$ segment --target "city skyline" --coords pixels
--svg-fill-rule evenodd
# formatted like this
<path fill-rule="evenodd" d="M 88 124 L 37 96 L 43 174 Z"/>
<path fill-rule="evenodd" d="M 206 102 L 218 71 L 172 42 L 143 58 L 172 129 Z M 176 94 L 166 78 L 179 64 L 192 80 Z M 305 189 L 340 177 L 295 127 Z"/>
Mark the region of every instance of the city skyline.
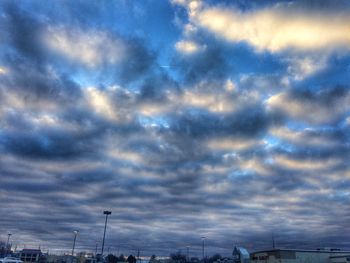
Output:
<path fill-rule="evenodd" d="M 199 258 L 202 254 L 202 237 L 206 237 L 206 253 L 230 254 L 235 244 L 252 250 L 272 247 L 272 235 L 278 247 L 297 248 L 337 247 L 350 249 L 350 7 L 349 1 L 243 1 L 186 0 L 102 1 L 4 1 L 0 3 L 0 241 L 6 241 L 9 232 L 14 245 L 43 246 L 50 250 L 59 249 L 72 250 L 73 238 L 76 238 L 76 252 L 101 246 L 105 220 L 103 211 L 113 211 L 108 218 L 105 248 L 148 251 L 152 254 L 166 256 L 181 249 L 185 253 L 188 245 Z"/>

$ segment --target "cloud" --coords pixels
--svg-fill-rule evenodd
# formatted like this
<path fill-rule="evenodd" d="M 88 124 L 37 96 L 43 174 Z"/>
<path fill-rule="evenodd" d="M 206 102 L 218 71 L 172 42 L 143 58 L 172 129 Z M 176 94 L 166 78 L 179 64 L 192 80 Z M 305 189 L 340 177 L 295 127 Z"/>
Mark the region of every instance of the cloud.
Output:
<path fill-rule="evenodd" d="M 289 116 L 295 119 L 301 120 L 311 124 L 321 125 L 324 124 L 331 124 L 340 121 L 344 116 L 348 110 L 348 107 L 350 98 L 348 90 L 346 87 L 334 87 L 313 92 L 308 90 L 293 90 L 289 92 L 280 93 L 269 98 L 267 104 L 270 109 L 284 112 Z"/>
<path fill-rule="evenodd" d="M 275 4 L 248 1 L 235 4 L 237 10 L 216 2 L 174 0 L 175 7 L 166 2 L 158 7 L 161 12 L 146 12 L 155 7 L 145 0 L 130 8 L 124 1 L 95 4 L 56 2 L 53 7 L 40 3 L 8 2 L 0 3 L 1 23 L 0 80 L 0 214 L 12 215 L 0 218 L 1 226 L 14 234 L 13 244 L 19 249 L 25 245 L 62 253 L 71 249 L 72 230 L 79 229 L 76 251 L 94 251 L 96 243 L 101 241 L 104 224 L 103 209 L 111 209 L 105 246 L 110 248 L 110 252 L 129 254 L 140 248 L 143 255 L 167 256 L 189 243 L 193 256 L 201 254 L 201 235 L 207 236 L 207 255 L 219 252 L 226 256 L 232 254 L 232 242 L 254 250 L 266 247 L 273 231 L 279 246 L 292 247 L 299 245 L 311 248 L 318 245 L 348 247 L 349 243 L 343 230 L 349 228 L 350 216 L 348 209 L 350 177 L 348 160 L 350 143 L 348 71 L 349 57 L 345 48 L 342 53 L 295 52 L 299 47 L 290 48 L 290 41 L 272 51 L 271 43 L 263 42 L 260 50 L 248 37 L 236 45 L 212 34 L 199 20 L 206 12 L 227 9 L 217 17 L 232 13 L 241 18 L 245 25 L 250 25 L 248 20 L 265 14 L 276 21 L 295 4 Z M 326 12 L 328 7 L 322 8 L 317 3 L 286 15 L 292 22 L 298 12 L 302 23 L 318 23 L 323 19 L 311 21 L 316 13 Z M 187 41 L 195 43 L 200 49 L 187 55 L 173 46 Z M 183 33 L 171 23 L 175 16 L 184 20 Z M 171 30 L 158 31 L 159 21 L 167 21 Z M 313 5 L 320 7 L 305 20 L 304 16 Z M 256 22 L 254 29 L 263 31 Z"/>
<path fill-rule="evenodd" d="M 9 2 L 5 2 L 3 6 L 3 11 L 5 15 L 1 17 L 1 21 L 3 24 L 5 29 L 2 34 L 4 41 L 3 45 L 10 42 L 12 48 L 16 48 L 22 55 L 31 59 L 35 63 L 39 63 L 44 58 L 45 54 L 45 49 L 41 48 L 43 47 L 40 41 L 40 34 L 44 28 L 44 24 L 40 21 L 34 18 L 26 12 L 14 4 Z"/>
<path fill-rule="evenodd" d="M 210 92 L 206 93 L 205 92 L 201 92 L 185 91 L 182 97 L 182 102 L 183 100 L 184 105 L 193 107 L 202 108 L 211 112 L 223 113 L 227 113 L 232 112 L 237 109 L 237 106 L 233 105 L 233 101 L 236 99 L 232 97 L 228 97 L 228 94 L 222 93 L 224 94 Z"/>
<path fill-rule="evenodd" d="M 295 145 L 303 146 L 307 146 L 326 147 L 340 146 L 341 142 L 344 138 L 341 131 L 334 129 L 323 130 L 321 129 L 307 128 L 300 130 L 295 130 L 285 127 L 275 127 L 270 130 L 270 134 Z"/>
<path fill-rule="evenodd" d="M 5 74 L 9 71 L 5 68 L 3 67 L 0 67 L 0 74 Z"/>
<path fill-rule="evenodd" d="M 318 161 L 320 160 L 293 160 L 289 158 L 286 158 L 282 156 L 275 156 L 274 159 L 276 161 L 277 165 L 281 165 L 288 168 L 289 169 L 304 170 L 308 170 L 317 171 L 321 169 L 329 169 L 336 165 L 337 164 L 339 164 L 340 160 L 337 160 L 333 159 L 321 162 Z"/>
<path fill-rule="evenodd" d="M 199 51 L 200 49 L 199 45 L 192 41 L 188 41 L 182 40 L 175 44 L 175 47 L 177 51 L 185 54 L 189 54 L 194 53 Z"/>
<path fill-rule="evenodd" d="M 255 145 L 260 143 L 253 140 L 245 140 L 239 139 L 239 140 L 234 138 L 230 139 L 231 138 L 221 139 L 216 138 L 211 140 L 208 143 L 208 147 L 213 150 L 221 150 L 236 151 L 245 150 L 255 146 Z"/>
<path fill-rule="evenodd" d="M 204 28 L 225 39 L 231 42 L 237 43 L 242 41 L 246 42 L 252 46 L 259 52 L 266 50 L 273 52 L 280 52 L 289 48 L 302 51 L 323 50 L 329 50 L 347 48 L 350 42 L 350 33 L 347 25 L 350 23 L 350 16 L 345 12 L 336 13 L 328 12 L 303 11 L 288 5 L 279 4 L 272 8 L 267 8 L 243 12 L 236 9 L 232 9 L 217 7 L 212 7 L 204 8 L 192 16 L 191 18 L 197 26 Z M 322 38 L 318 37 L 322 35 Z"/>
<path fill-rule="evenodd" d="M 64 158 L 75 157 L 85 153 L 91 153 L 95 152 L 94 148 L 98 149 L 92 139 L 88 134 L 83 135 L 72 132 L 54 131 L 43 131 L 40 135 L 33 131 L 25 132 L 11 131 L 13 132 L 3 132 L 2 137 L 4 151 L 13 153 L 20 156 L 24 156 L 30 158 Z M 84 136 L 86 141 L 90 143 L 85 143 L 81 140 Z"/>
<path fill-rule="evenodd" d="M 177 165 L 183 165 L 185 160 L 192 162 L 194 167 L 200 167 L 202 162 L 206 162 L 215 164 L 217 161 L 222 159 L 222 155 L 228 152 L 221 153 L 219 147 L 217 157 L 212 148 L 201 148 L 209 143 L 214 144 L 222 137 L 231 137 L 243 141 L 258 137 L 262 135 L 270 125 L 270 119 L 259 108 L 247 107 L 232 114 L 228 114 L 224 116 L 218 113 L 212 113 L 196 111 L 187 111 L 174 115 L 169 116 L 169 126 L 164 133 L 164 138 L 169 146 L 170 153 L 169 157 L 164 157 L 166 163 L 173 159 Z M 168 137 L 172 134 L 176 134 L 176 136 Z M 236 149 L 232 147 L 232 152 Z M 228 159 L 231 159 L 228 153 Z M 245 118 L 241 118 L 244 114 Z"/>
<path fill-rule="evenodd" d="M 80 86 L 65 75 L 61 75 L 50 67 L 32 67 L 31 61 L 16 57 L 8 59 L 7 64 L 11 69 L 7 74 L 3 76 L 0 86 L 0 90 L 2 105 L 0 112 L 3 117 L 2 121 L 10 120 L 14 117 L 15 121 L 11 121 L 7 124 L 10 128 L 13 123 L 29 123 L 34 120 L 38 125 L 45 122 L 48 124 L 55 124 L 56 114 L 61 111 L 62 107 L 68 107 L 72 101 L 79 102 L 81 94 Z"/>
<path fill-rule="evenodd" d="M 186 84 L 192 85 L 198 82 L 204 81 L 207 82 L 221 80 L 226 78 L 229 70 L 229 66 L 225 58 L 223 53 L 220 49 L 215 46 L 208 47 L 201 51 L 203 52 L 198 52 L 194 53 L 189 56 L 174 57 L 171 66 L 175 68 L 181 75 Z"/>
<path fill-rule="evenodd" d="M 291 75 L 294 80 L 299 81 L 300 81 L 306 78 L 327 68 L 327 62 L 326 57 L 323 57 L 319 55 L 317 57 L 305 56 L 301 58 L 296 57 L 287 59 L 287 62 L 289 65 L 287 69 L 288 74 Z"/>
<path fill-rule="evenodd" d="M 197 11 L 201 8 L 203 3 L 202 2 L 201 0 L 171 0 L 171 3 L 174 5 L 178 5 L 182 6 L 186 8 L 190 16 L 192 16 L 196 15 Z"/>
<path fill-rule="evenodd" d="M 50 26 L 42 34 L 42 42 L 51 53 L 58 55 L 61 59 L 65 58 L 72 63 L 79 63 L 83 66 L 87 67 L 87 70 L 91 72 L 97 71 L 100 75 L 106 72 L 110 75 L 116 75 L 111 78 L 124 83 L 128 83 L 139 79 L 156 69 L 155 55 L 151 50 L 147 49 L 139 38 L 124 37 L 117 34 L 95 29 L 89 31 L 78 27 L 56 26 Z"/>
<path fill-rule="evenodd" d="M 137 80 L 141 78 L 141 79 L 145 76 L 150 76 L 153 72 L 157 70 L 158 67 L 156 63 L 156 53 L 150 49 L 143 43 L 142 39 L 136 38 L 128 38 L 124 40 L 127 47 L 127 56 L 123 62 L 124 62 L 121 67 L 120 74 L 120 80 L 127 83 Z"/>
<path fill-rule="evenodd" d="M 85 97 L 91 108 L 94 111 L 98 114 L 112 120 L 120 120 L 119 116 L 118 118 L 119 112 L 118 114 L 117 104 L 116 107 L 110 97 L 113 93 L 114 87 L 111 87 L 107 90 L 100 90 L 96 88 L 90 87 L 85 89 Z"/>
<path fill-rule="evenodd" d="M 124 59 L 126 48 L 124 44 L 120 39 L 111 37 L 107 32 L 93 30 L 89 31 L 77 29 L 68 29 L 63 27 L 59 27 L 49 27 L 43 35 L 43 42 L 52 50 L 61 54 L 74 61 L 80 62 L 89 67 L 96 67 L 106 63 L 109 64 L 116 64 Z"/>

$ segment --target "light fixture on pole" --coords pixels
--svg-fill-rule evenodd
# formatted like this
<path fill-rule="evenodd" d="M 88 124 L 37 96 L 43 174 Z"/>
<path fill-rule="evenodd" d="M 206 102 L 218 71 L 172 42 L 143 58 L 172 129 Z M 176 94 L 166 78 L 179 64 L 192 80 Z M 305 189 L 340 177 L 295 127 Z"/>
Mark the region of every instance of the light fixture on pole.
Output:
<path fill-rule="evenodd" d="M 101 257 L 103 257 L 104 246 L 105 238 L 107 223 L 108 215 L 109 215 L 113 212 L 109 211 L 104 211 L 103 214 L 106 215 L 105 222 L 104 232 L 102 246 L 101 253 Z"/>
<path fill-rule="evenodd" d="M 72 256 L 74 256 L 74 252 L 76 240 L 77 236 L 79 232 L 80 231 L 77 230 L 73 231 L 74 235 L 74 238 L 72 252 Z"/>

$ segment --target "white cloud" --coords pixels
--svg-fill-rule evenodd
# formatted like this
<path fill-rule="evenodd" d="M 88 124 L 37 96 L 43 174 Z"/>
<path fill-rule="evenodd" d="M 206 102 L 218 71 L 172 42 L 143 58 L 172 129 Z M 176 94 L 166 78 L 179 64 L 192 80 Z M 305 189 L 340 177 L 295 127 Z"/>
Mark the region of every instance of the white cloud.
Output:
<path fill-rule="evenodd" d="M 285 140 L 294 144 L 305 146 L 319 146 L 317 147 L 324 146 L 335 146 L 339 144 L 338 142 L 321 134 L 317 134 L 317 132 L 309 128 L 299 131 L 295 131 L 290 129 L 286 127 L 275 127 L 270 130 L 270 134 L 283 140 Z"/>
<path fill-rule="evenodd" d="M 183 34 L 188 38 L 184 40 L 182 40 L 178 41 L 175 45 L 175 47 L 177 51 L 188 55 L 189 54 L 196 53 L 206 47 L 202 46 L 195 42 L 191 40 L 187 40 L 192 35 L 196 33 L 198 28 L 195 24 L 190 22 L 184 25 L 183 26 Z M 178 5 L 184 7 L 187 11 L 189 16 L 191 17 L 195 17 L 198 13 L 202 9 L 203 5 L 202 1 L 198 0 L 171 0 L 172 5 Z"/>
<path fill-rule="evenodd" d="M 188 24 L 184 25 L 184 34 L 187 36 L 189 36 L 195 33 L 196 31 L 197 33 L 197 28 L 192 24 Z"/>
<path fill-rule="evenodd" d="M 88 99 L 92 106 L 97 112 L 102 113 L 103 113 L 108 116 L 113 116 L 114 113 L 113 108 L 110 101 L 108 97 L 105 93 L 95 88 L 88 88 L 86 92 L 87 96 Z"/>
<path fill-rule="evenodd" d="M 346 120 L 347 125 L 350 126 L 350 117 L 347 117 Z"/>
<path fill-rule="evenodd" d="M 293 79 L 297 81 L 301 81 L 307 77 L 312 75 L 320 71 L 325 69 L 327 66 L 327 61 L 326 56 L 317 56 L 310 57 L 312 56 L 308 56 L 306 57 L 296 57 L 288 59 L 289 66 L 288 67 L 288 72 Z"/>
<path fill-rule="evenodd" d="M 234 111 L 237 107 L 234 103 L 232 99 L 227 96 L 227 94 L 218 92 L 219 93 L 214 93 L 210 92 L 210 93 L 201 92 L 185 91 L 181 99 L 184 105 L 190 105 L 195 107 L 204 108 L 212 112 L 230 112 Z"/>
<path fill-rule="evenodd" d="M 7 68 L 3 67 L 0 67 L 0 75 L 5 74 L 8 72 Z"/>
<path fill-rule="evenodd" d="M 122 60 L 126 51 L 126 49 L 122 41 L 116 38 L 110 37 L 106 32 L 93 30 L 87 31 L 83 31 L 75 29 L 69 29 L 61 27 L 50 27 L 44 35 L 44 41 L 48 46 L 50 48 L 58 53 L 63 55 L 70 59 L 84 64 L 90 67 L 95 67 L 100 65 L 103 63 L 116 63 Z"/>
<path fill-rule="evenodd" d="M 102 116 L 108 119 L 120 121 L 121 119 L 121 113 L 118 111 L 110 97 L 111 97 L 111 89 L 104 90 L 100 90 L 94 87 L 90 87 L 86 89 L 85 90 L 85 97 L 89 105 L 92 109 L 93 111 Z"/>
<path fill-rule="evenodd" d="M 196 42 L 184 40 L 181 40 L 175 44 L 175 47 L 177 51 L 185 54 L 190 54 L 198 52 L 201 48 Z"/>
<path fill-rule="evenodd" d="M 201 0 L 171 0 L 172 4 L 177 5 L 178 5 L 182 6 L 186 8 L 190 16 L 195 16 L 200 9 L 202 8 L 203 4 Z"/>
<path fill-rule="evenodd" d="M 242 170 L 245 170 L 252 171 L 261 175 L 265 176 L 271 174 L 271 172 L 269 168 L 261 159 L 254 157 L 253 158 L 245 159 L 241 160 L 237 166 L 238 167 Z"/>
<path fill-rule="evenodd" d="M 117 149 L 117 146 L 114 147 L 116 148 L 113 148 L 109 149 L 108 154 L 109 157 L 115 160 L 121 160 L 137 164 L 139 164 L 143 163 L 144 158 L 142 158 L 142 157 L 139 153 L 130 151 L 122 151 Z"/>
<path fill-rule="evenodd" d="M 302 170 L 309 170 L 313 171 L 318 170 L 328 169 L 340 163 L 340 160 L 332 158 L 333 159 L 323 160 L 322 162 L 319 160 L 297 160 L 286 157 L 287 156 L 276 155 L 274 158 L 275 163 L 289 169 Z"/>
<path fill-rule="evenodd" d="M 237 151 L 246 150 L 261 143 L 260 141 L 252 140 L 248 140 L 233 138 L 214 138 L 216 139 L 212 139 L 207 142 L 207 146 L 212 150 Z"/>
<path fill-rule="evenodd" d="M 300 50 L 309 50 L 330 49 L 342 47 L 349 47 L 350 41 L 350 30 L 348 25 L 350 24 L 350 16 L 346 14 L 338 14 L 326 13 L 322 14 L 302 12 L 281 5 L 273 8 L 258 10 L 244 13 L 234 9 L 212 8 L 202 9 L 194 14 L 191 18 L 195 24 L 208 30 L 229 41 L 236 42 L 244 41 L 255 47 L 259 51 L 268 50 L 272 52 L 277 52 L 288 48 L 292 48 Z"/>
<path fill-rule="evenodd" d="M 236 84 L 230 79 L 228 79 L 225 84 L 225 87 L 226 91 L 231 92 L 235 90 L 236 90 Z"/>
<path fill-rule="evenodd" d="M 177 5 L 184 5 L 188 2 L 185 0 L 171 0 L 172 4 Z"/>
<path fill-rule="evenodd" d="M 111 121 L 115 121 L 121 123 L 129 122 L 134 116 L 128 105 L 130 102 L 132 106 L 134 102 L 133 94 L 121 88 L 120 86 L 115 85 L 113 86 L 109 86 L 104 89 L 100 89 L 95 87 L 87 87 L 83 89 L 84 95 L 84 107 L 88 107 L 96 114 Z M 124 98 L 128 98 L 127 103 L 125 101 L 127 100 Z M 121 96 L 125 99 L 121 99 L 120 95 Z"/>
<path fill-rule="evenodd" d="M 258 95 L 254 91 L 250 92 L 245 92 L 242 96 L 237 96 L 236 89 L 236 84 L 229 78 L 221 89 L 212 89 L 214 90 L 207 89 L 207 83 L 201 83 L 185 90 L 181 94 L 170 92 L 167 95 L 167 101 L 160 103 L 161 102 L 154 103 L 144 102 L 137 105 L 137 111 L 141 114 L 149 117 L 163 115 L 173 111 L 177 111 L 182 107 L 186 108 L 191 107 L 200 108 L 215 113 L 229 113 L 237 110 L 249 103 L 257 102 L 259 98 Z"/>
<path fill-rule="evenodd" d="M 326 104 L 320 99 L 315 98 L 311 100 L 298 98 L 291 96 L 284 92 L 283 92 L 270 97 L 267 101 L 267 106 L 269 110 L 276 110 L 284 112 L 293 118 L 299 120 L 307 122 L 313 124 L 325 124 L 331 122 L 337 118 L 342 114 L 349 110 L 350 100 L 350 95 L 348 94 L 342 97 L 337 98 L 337 100 L 330 101 Z"/>

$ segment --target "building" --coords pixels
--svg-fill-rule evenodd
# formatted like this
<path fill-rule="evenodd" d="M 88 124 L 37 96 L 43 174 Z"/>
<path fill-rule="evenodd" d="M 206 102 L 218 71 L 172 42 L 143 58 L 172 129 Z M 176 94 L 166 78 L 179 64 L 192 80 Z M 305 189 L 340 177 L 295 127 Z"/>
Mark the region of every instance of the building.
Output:
<path fill-rule="evenodd" d="M 20 253 L 19 255 L 21 260 L 25 263 L 28 263 L 39 262 L 40 256 L 41 258 L 42 253 L 40 249 L 23 249 Z"/>
<path fill-rule="evenodd" d="M 350 263 L 350 254 L 346 255 L 334 256 L 332 256 L 330 258 L 331 263 Z"/>
<path fill-rule="evenodd" d="M 233 262 L 236 263 L 249 263 L 250 261 L 250 255 L 248 251 L 244 248 L 240 247 L 234 247 L 233 253 L 232 254 L 233 258 Z"/>
<path fill-rule="evenodd" d="M 293 249 L 273 249 L 271 250 L 267 250 L 255 252 L 251 253 L 250 258 L 251 263 L 346 263 L 350 261 L 343 261 L 347 260 L 347 256 L 350 255 L 350 251 L 343 251 L 339 249 L 319 249 L 315 250 Z"/>

